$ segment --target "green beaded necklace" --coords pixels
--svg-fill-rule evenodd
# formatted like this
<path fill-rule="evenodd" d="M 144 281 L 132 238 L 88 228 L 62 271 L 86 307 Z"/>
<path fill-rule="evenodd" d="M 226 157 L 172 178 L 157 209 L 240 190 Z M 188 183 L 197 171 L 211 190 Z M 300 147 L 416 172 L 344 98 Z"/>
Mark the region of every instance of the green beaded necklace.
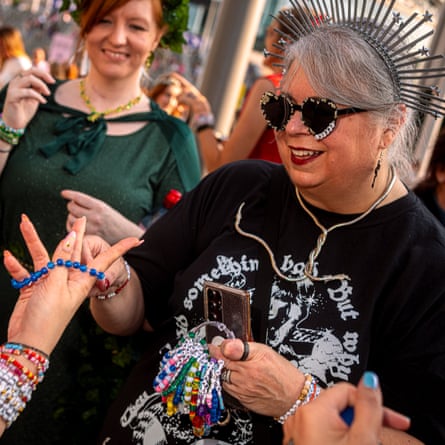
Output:
<path fill-rule="evenodd" d="M 91 112 L 87 118 L 90 122 L 94 122 L 98 119 L 108 115 L 118 113 L 130 109 L 134 106 L 140 101 L 142 97 L 142 93 L 138 96 L 130 100 L 127 104 L 118 106 L 118 107 L 100 112 L 95 109 L 85 91 L 85 84 L 84 79 L 81 79 L 79 84 L 80 88 L 80 95 L 83 100 Z"/>

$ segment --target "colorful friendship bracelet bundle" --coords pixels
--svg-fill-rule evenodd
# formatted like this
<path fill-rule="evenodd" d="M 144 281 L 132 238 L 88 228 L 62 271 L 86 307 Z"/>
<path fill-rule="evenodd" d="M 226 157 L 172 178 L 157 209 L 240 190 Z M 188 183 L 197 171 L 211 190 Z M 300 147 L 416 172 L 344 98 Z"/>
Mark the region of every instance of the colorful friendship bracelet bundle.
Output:
<path fill-rule="evenodd" d="M 57 259 L 55 262 L 51 261 L 48 262 L 46 267 L 42 267 L 40 270 L 30 273 L 30 276 L 25 278 L 20 281 L 13 279 L 11 281 L 12 286 L 16 289 L 20 289 L 26 286 L 30 286 L 36 282 L 41 278 L 49 273 L 49 271 L 53 269 L 57 266 L 62 267 L 78 269 L 82 272 L 88 272 L 92 276 L 96 277 L 98 280 L 102 280 L 106 277 L 104 272 L 100 272 L 93 268 L 89 269 L 86 265 L 79 262 L 74 262 L 69 260 Z"/>
<path fill-rule="evenodd" d="M 13 423 L 24 409 L 27 403 L 31 399 L 32 393 L 43 379 L 45 373 L 49 366 L 49 359 L 48 355 L 37 349 L 29 346 L 17 343 L 6 343 L 0 347 L 0 417 L 2 417 L 8 427 Z M 36 375 L 14 357 L 22 356 L 28 360 L 36 366 L 37 371 Z"/>
<path fill-rule="evenodd" d="M 15 129 L 6 125 L 6 124 L 3 120 L 1 114 L 0 116 L 0 139 L 11 145 L 16 145 L 18 144 L 20 139 L 24 134 L 25 130 L 23 129 Z"/>
<path fill-rule="evenodd" d="M 162 395 L 162 400 L 166 405 L 168 416 L 178 413 L 188 414 L 192 424 L 193 433 L 198 437 L 207 436 L 210 432 L 211 427 L 217 424 L 222 424 L 221 420 L 225 409 L 222 393 L 221 374 L 224 362 L 210 357 L 206 341 L 202 336 L 201 329 L 208 325 L 214 326 L 226 334 L 227 338 L 235 338 L 234 334 L 222 323 L 214 321 L 208 321 L 201 324 L 189 332 L 187 337 L 182 338 L 173 349 L 164 354 L 158 375 L 154 379 L 153 388 Z"/>

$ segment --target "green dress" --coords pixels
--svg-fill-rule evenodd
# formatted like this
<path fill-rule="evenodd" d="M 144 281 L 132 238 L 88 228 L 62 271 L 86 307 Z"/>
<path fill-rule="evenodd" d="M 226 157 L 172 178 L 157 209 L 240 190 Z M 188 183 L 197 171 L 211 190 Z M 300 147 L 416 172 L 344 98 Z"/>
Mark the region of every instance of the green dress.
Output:
<path fill-rule="evenodd" d="M 120 136 L 106 136 L 106 122 L 102 119 L 93 124 L 86 119 L 86 114 L 56 104 L 51 96 L 47 104 L 41 107 L 28 126 L 18 146 L 14 149 L 0 178 L 0 247 L 11 251 L 31 269 L 30 261 L 19 230 L 21 213 L 27 213 L 50 253 L 66 233 L 67 202 L 59 195 L 62 189 L 77 190 L 104 201 L 135 223 L 162 204 L 163 199 L 171 188 L 184 192 L 192 189 L 198 182 L 201 174 L 199 158 L 194 137 L 186 124 L 166 114 L 152 102 L 152 112 L 138 113 L 109 121 L 147 121 L 146 125 L 132 134 Z M 25 411 L 2 438 L 2 444 L 92 444 L 105 412 L 118 388 L 150 339 L 148 333 L 125 338 L 107 335 L 96 326 L 85 303 L 76 315 L 52 355 L 50 369 Z M 1 343 L 6 339 L 7 323 L 18 294 L 10 285 L 10 279 L 1 261 L 0 270 L 0 327 Z"/>

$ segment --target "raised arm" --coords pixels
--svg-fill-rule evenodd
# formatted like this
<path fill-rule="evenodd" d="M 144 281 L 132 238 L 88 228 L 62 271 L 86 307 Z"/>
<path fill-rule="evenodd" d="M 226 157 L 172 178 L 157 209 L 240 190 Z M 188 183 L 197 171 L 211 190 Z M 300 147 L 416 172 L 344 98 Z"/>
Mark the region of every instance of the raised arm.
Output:
<path fill-rule="evenodd" d="M 68 324 L 94 284 L 103 277 L 98 271 L 105 270 L 125 252 L 139 243 L 138 238 L 127 238 L 108 249 L 87 263 L 81 263 L 81 253 L 86 221 L 84 217 L 76 221 L 71 232 L 58 245 L 51 260 L 34 227 L 27 217 L 23 215 L 20 228 L 34 263 L 34 272 L 30 274 L 9 251 L 4 252 L 4 265 L 14 280 L 15 287 L 20 288 L 20 295 L 10 319 L 8 331 L 8 342 L 0 347 L 0 383 L 5 391 L 0 391 L 0 434 L 15 420 L 31 397 L 33 391 L 41 380 L 49 364 L 49 357 Z"/>
<path fill-rule="evenodd" d="M 90 309 L 97 323 L 107 332 L 118 335 L 129 335 L 141 329 L 144 325 L 144 303 L 142 291 L 138 276 L 130 267 L 121 256 L 105 272 L 107 277 L 101 282 L 97 282 L 89 294 L 90 298 Z M 84 261 L 89 261 L 101 254 L 108 251 L 109 245 L 102 238 L 95 236 L 86 236 L 84 242 Z M 145 325 L 146 330 L 151 328 L 147 325 Z"/>
<path fill-rule="evenodd" d="M 26 128 L 32 118 L 35 114 L 40 103 L 46 103 L 45 96 L 50 94 L 47 84 L 56 82 L 53 77 L 46 72 L 34 68 L 30 70 L 22 73 L 12 79 L 7 87 L 6 97 L 2 108 L 0 122 L 0 176 L 3 171 L 4 167 L 11 152 L 19 143 L 20 139 L 26 131 Z"/>
<path fill-rule="evenodd" d="M 276 89 L 270 80 L 263 78 L 258 79 L 251 88 L 247 97 L 241 113 L 231 133 L 226 140 L 221 143 L 217 141 L 212 126 L 200 125 L 200 120 L 204 121 L 212 116 L 212 110 L 205 96 L 194 86 L 180 75 L 173 73 L 172 75 L 179 79 L 184 85 L 184 92 L 182 100 L 192 109 L 191 127 L 195 131 L 204 167 L 208 173 L 229 162 L 247 158 L 257 143 L 267 126 L 262 114 L 260 106 L 260 99 L 264 92 Z"/>

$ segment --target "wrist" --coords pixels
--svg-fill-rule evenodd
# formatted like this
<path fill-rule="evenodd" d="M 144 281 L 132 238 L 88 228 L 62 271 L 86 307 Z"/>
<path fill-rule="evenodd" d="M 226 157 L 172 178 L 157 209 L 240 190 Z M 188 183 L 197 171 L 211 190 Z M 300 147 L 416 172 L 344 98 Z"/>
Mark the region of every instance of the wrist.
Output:
<path fill-rule="evenodd" d="M 208 129 L 214 129 L 215 121 L 214 115 L 211 113 L 201 113 L 194 116 L 193 117 L 190 126 L 195 133 L 199 133 L 201 131 Z"/>
<path fill-rule="evenodd" d="M 127 276 L 127 277 L 122 284 L 118 286 L 115 290 L 107 294 L 104 294 L 98 295 L 95 297 L 99 300 L 107 300 L 111 299 L 120 293 L 128 284 L 130 280 L 131 276 L 131 270 L 129 264 L 124 259 L 124 265 L 126 270 Z"/>
<path fill-rule="evenodd" d="M 25 130 L 23 127 L 19 129 L 11 127 L 3 120 L 3 117 L 0 113 L 0 139 L 10 145 L 16 145 L 19 143 L 20 139 L 24 134 Z"/>
<path fill-rule="evenodd" d="M 49 365 L 49 360 L 46 354 L 29 346 L 22 344 L 9 342 L 0 346 L 0 416 L 8 427 L 13 423 L 24 409 L 38 383 L 42 381 L 45 373 Z"/>
<path fill-rule="evenodd" d="M 305 380 L 302 388 L 298 397 L 288 411 L 279 417 L 274 419 L 281 424 L 284 424 L 288 418 L 295 414 L 296 411 L 302 406 L 308 403 L 316 398 L 320 393 L 321 389 L 316 380 L 311 374 L 305 374 Z"/>

